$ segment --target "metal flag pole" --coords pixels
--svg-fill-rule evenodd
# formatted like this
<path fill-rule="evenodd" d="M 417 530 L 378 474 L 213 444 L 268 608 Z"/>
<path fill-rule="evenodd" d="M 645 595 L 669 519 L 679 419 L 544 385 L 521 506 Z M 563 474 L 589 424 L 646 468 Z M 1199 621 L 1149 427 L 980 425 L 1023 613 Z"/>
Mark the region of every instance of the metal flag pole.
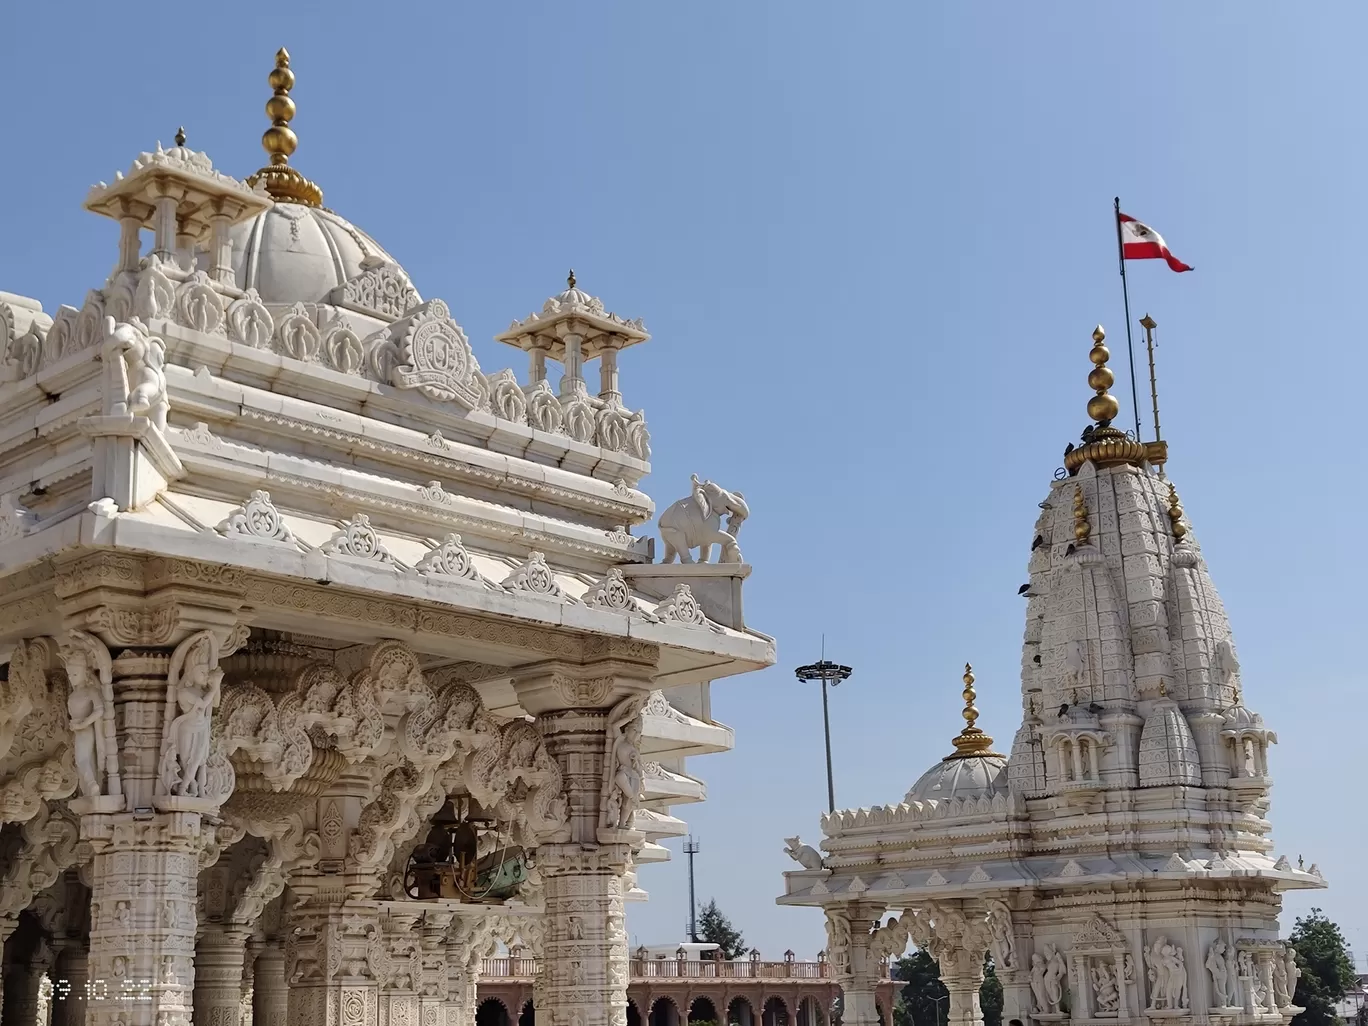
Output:
<path fill-rule="evenodd" d="M 1121 214 L 1119 204 L 1119 197 L 1114 197 L 1114 214 L 1116 227 L 1120 273 L 1123 286 L 1123 296 L 1126 322 L 1130 378 L 1135 419 L 1136 440 L 1139 441 L 1141 432 L 1138 402 L 1138 394 L 1129 308 L 1128 289 L 1125 268 L 1125 262 L 1121 223 Z"/>

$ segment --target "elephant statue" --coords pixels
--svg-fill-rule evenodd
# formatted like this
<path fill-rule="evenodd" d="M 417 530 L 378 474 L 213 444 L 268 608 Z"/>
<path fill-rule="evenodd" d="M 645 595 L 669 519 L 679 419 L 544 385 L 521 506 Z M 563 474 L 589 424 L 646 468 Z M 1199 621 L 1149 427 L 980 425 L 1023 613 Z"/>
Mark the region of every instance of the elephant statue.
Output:
<path fill-rule="evenodd" d="M 699 548 L 698 562 L 709 563 L 713 544 L 721 546 L 720 563 L 739 563 L 743 561 L 736 539 L 741 524 L 750 514 L 741 492 L 730 492 L 709 480 L 701 480 L 695 475 L 691 475 L 692 494 L 672 504 L 659 516 L 658 527 L 665 546 L 662 563 L 672 563 L 677 556 L 682 563 L 693 563 L 690 549 Z M 724 528 L 721 522 L 724 514 L 729 518 Z"/>

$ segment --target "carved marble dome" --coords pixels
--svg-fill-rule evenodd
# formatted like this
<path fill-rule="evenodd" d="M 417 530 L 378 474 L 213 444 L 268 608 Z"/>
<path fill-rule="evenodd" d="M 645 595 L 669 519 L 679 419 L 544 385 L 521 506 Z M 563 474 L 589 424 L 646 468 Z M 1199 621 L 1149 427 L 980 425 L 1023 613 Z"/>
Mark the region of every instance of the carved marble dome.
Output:
<path fill-rule="evenodd" d="M 297 302 L 328 302 L 331 293 L 369 268 L 383 264 L 398 264 L 372 237 L 332 211 L 290 202 L 276 202 L 271 208 L 232 229 L 232 266 L 239 287 L 255 289 L 264 303 L 288 305 Z"/>
<path fill-rule="evenodd" d="M 999 754 L 964 758 L 952 757 L 939 762 L 924 773 L 906 794 L 904 802 L 991 797 L 1008 792 L 1007 777 L 1007 759 Z"/>

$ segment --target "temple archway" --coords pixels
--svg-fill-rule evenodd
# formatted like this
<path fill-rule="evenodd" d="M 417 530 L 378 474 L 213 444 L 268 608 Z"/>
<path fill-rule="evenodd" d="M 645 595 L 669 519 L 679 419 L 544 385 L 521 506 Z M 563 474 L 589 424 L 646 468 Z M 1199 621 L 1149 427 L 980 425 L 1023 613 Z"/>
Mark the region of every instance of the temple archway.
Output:
<path fill-rule="evenodd" d="M 534 1002 L 530 999 L 523 1004 L 518 1020 L 518 1026 L 535 1026 L 535 1009 Z M 632 1026 L 629 1014 L 629 1026 Z"/>
<path fill-rule="evenodd" d="M 648 1026 L 680 1026 L 680 1014 L 678 1008 L 672 999 L 667 997 L 662 997 L 655 1000 L 651 1006 L 649 1017 Z"/>
<path fill-rule="evenodd" d="M 636 1004 L 632 999 L 628 999 L 626 1013 L 627 1026 L 642 1026 L 642 1022 L 640 1012 Z"/>
<path fill-rule="evenodd" d="M 749 1000 L 744 997 L 739 996 L 732 999 L 728 1007 L 727 1020 L 728 1026 L 755 1026 L 755 1012 Z"/>
<path fill-rule="evenodd" d="M 775 996 L 766 1000 L 762 1013 L 762 1026 L 789 1026 L 790 1022 L 789 1011 L 786 1004 L 782 998 Z"/>
<path fill-rule="evenodd" d="M 825 1026 L 825 1019 L 819 1004 L 814 997 L 809 996 L 801 999 L 798 1006 L 796 1017 L 796 1026 Z"/>
<path fill-rule="evenodd" d="M 718 1026 L 719 1022 L 718 1012 L 712 1000 L 705 996 L 699 996 L 689 1005 L 688 1021 L 691 1026 L 702 1026 L 702 1024 L 711 1024 Z"/>
<path fill-rule="evenodd" d="M 477 1026 L 512 1026 L 510 1013 L 502 1001 L 496 998 L 487 998 L 478 1005 L 475 1022 Z"/>

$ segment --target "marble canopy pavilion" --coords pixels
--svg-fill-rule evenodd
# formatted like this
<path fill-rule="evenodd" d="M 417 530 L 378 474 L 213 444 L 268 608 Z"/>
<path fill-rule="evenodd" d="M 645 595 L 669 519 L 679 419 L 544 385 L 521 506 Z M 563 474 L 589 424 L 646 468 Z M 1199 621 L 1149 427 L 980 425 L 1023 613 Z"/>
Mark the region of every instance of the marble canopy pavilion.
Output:
<path fill-rule="evenodd" d="M 686 758 L 732 747 L 732 731 L 710 719 L 710 682 L 772 664 L 773 641 L 744 624 L 738 528 L 749 512 L 742 497 L 703 479 L 659 517 L 667 563 L 639 531 L 656 510 L 638 484 L 651 468 L 646 418 L 624 403 L 618 354 L 650 339 L 641 321 L 615 315 L 574 282 L 497 338 L 527 355 L 529 375 L 484 372 L 446 302 L 422 297 L 403 269 L 368 235 L 323 205 L 322 190 L 291 165 L 294 76 L 284 49 L 270 74 L 268 165 L 239 181 L 179 137 L 88 192 L 85 209 L 119 222 L 115 269 L 81 304 L 46 313 L 35 300 L 0 292 L 0 938 L 4 943 L 4 1026 L 33 1026 L 41 981 L 51 980 L 50 1018 L 62 1026 L 347 1026 L 471 1026 L 481 961 L 515 939 L 537 957 L 536 1015 L 543 1026 L 624 1026 L 629 964 L 623 902 L 637 897 L 635 866 L 668 856 L 657 840 L 686 830 L 670 810 L 707 794 Z"/>

